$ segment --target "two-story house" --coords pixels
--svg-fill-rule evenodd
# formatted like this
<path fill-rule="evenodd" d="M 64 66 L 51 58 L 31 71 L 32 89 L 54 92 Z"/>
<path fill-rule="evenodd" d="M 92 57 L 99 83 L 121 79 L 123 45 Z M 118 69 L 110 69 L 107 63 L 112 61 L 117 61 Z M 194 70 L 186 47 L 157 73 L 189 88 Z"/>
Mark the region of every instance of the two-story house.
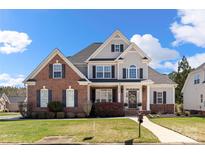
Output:
<path fill-rule="evenodd" d="M 205 63 L 204 63 L 189 73 L 189 74 L 186 80 L 182 90 L 183 96 L 183 106 L 185 110 L 189 110 L 189 111 L 197 113 L 197 112 L 201 112 L 201 113 L 205 114 Z"/>
<path fill-rule="evenodd" d="M 175 88 L 176 84 L 165 75 L 158 73 L 148 65 L 152 59 L 134 43 L 130 42 L 121 32 L 117 30 L 108 38 L 102 43 L 93 43 L 84 49 L 72 56 L 68 57 L 65 56 L 56 48 L 24 81 L 27 87 L 27 100 L 30 105 L 31 103 L 35 111 L 47 110 L 47 103 L 52 100 L 59 101 L 64 103 L 65 109 L 68 112 L 73 110 L 81 112 L 83 104 L 92 101 L 92 103 L 108 102 L 121 102 L 125 104 L 126 111 L 133 110 L 142 110 L 148 112 L 174 113 L 175 97 Z"/>

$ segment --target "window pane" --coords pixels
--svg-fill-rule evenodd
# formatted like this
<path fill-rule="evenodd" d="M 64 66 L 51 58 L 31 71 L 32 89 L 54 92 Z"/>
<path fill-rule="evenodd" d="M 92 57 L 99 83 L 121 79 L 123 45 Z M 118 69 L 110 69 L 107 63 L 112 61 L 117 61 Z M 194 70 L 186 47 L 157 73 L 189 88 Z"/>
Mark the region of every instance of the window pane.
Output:
<path fill-rule="evenodd" d="M 111 71 L 111 66 L 105 66 L 104 69 L 104 71 L 109 72 Z"/>
<path fill-rule="evenodd" d="M 96 89 L 96 102 L 112 102 L 112 89 Z"/>
<path fill-rule="evenodd" d="M 103 66 L 97 66 L 97 71 L 103 71 Z"/>
<path fill-rule="evenodd" d="M 136 78 L 136 69 L 130 69 L 130 78 Z"/>
<path fill-rule="evenodd" d="M 104 78 L 111 78 L 111 72 L 105 72 L 104 74 Z"/>
<path fill-rule="evenodd" d="M 103 78 L 103 72 L 97 72 L 97 78 Z"/>

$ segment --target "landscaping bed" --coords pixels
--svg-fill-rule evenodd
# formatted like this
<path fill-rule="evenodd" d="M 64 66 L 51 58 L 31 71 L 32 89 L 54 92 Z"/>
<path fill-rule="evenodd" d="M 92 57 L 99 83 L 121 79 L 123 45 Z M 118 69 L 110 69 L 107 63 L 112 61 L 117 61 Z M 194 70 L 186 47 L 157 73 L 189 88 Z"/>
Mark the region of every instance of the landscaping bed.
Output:
<path fill-rule="evenodd" d="M 1 129 L 0 138 L 0 143 L 34 143 L 46 137 L 53 136 L 67 136 L 74 143 L 124 143 L 129 140 L 133 140 L 134 143 L 154 143 L 159 142 L 157 138 L 149 131 L 146 128 L 142 127 L 142 137 L 138 139 L 138 125 L 133 121 L 129 119 L 123 118 L 118 118 L 114 119 L 90 119 L 68 120 L 29 120 L 7 121 L 0 121 L 0 131 Z"/>

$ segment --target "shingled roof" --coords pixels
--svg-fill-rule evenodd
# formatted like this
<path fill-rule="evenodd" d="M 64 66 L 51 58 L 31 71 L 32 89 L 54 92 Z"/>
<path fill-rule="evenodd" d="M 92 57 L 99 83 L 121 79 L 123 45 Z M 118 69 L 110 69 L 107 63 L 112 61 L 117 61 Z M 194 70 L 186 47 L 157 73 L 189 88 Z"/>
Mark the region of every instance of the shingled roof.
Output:
<path fill-rule="evenodd" d="M 158 72 L 149 66 L 148 68 L 148 72 L 149 78 L 150 79 L 156 84 L 177 84 L 174 82 L 170 79 L 169 79 L 168 75 L 165 75 Z"/>
<path fill-rule="evenodd" d="M 97 49 L 98 48 L 103 44 L 99 42 L 95 43 L 93 43 L 88 46 L 77 53 L 75 55 L 67 57 L 73 64 L 81 63 L 81 64 L 86 62 L 83 61 L 86 61 L 92 53 L 94 53 Z"/>
<path fill-rule="evenodd" d="M 87 64 L 85 62 L 90 56 L 93 53 L 103 44 L 101 43 L 92 43 L 87 47 L 75 54 L 75 55 L 67 57 L 86 77 L 87 75 Z M 156 84 L 177 84 L 171 80 L 167 75 L 164 75 L 156 71 L 152 68 L 149 65 L 148 69 L 149 79 L 153 81 Z"/>

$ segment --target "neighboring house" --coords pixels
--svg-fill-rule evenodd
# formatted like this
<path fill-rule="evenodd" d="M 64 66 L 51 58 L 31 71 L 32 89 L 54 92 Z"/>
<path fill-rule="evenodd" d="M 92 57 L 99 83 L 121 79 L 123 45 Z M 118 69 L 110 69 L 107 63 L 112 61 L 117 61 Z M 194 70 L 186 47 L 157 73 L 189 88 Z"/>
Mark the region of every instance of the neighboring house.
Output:
<path fill-rule="evenodd" d="M 9 100 L 7 104 L 7 109 L 8 107 L 9 112 L 18 112 L 19 110 L 19 104 L 23 102 L 25 102 L 26 97 L 24 96 L 8 96 L 8 100 Z"/>
<path fill-rule="evenodd" d="M 4 111 L 6 110 L 10 112 L 18 112 L 19 110 L 19 103 L 24 102 L 26 98 L 25 96 L 8 96 L 4 93 L 3 93 L 0 98 L 0 111 Z"/>
<path fill-rule="evenodd" d="M 205 114 L 205 63 L 196 68 L 191 72 L 190 72 L 186 80 L 182 90 L 183 96 L 183 106 L 185 110 L 187 110 L 197 113 L 195 112 L 199 112 L 199 111 Z"/>
<path fill-rule="evenodd" d="M 125 108 L 128 113 L 133 111 L 140 110 L 147 112 L 162 113 L 174 113 L 175 97 L 175 88 L 176 84 L 165 75 L 159 73 L 147 65 L 149 65 L 151 58 L 134 43 L 130 42 L 121 32 L 117 30 L 103 43 L 94 43 L 72 56 L 68 57 L 64 56 L 57 48 L 26 78 L 24 82 L 27 88 L 27 103 L 32 106 L 34 111 L 47 111 L 47 103 L 53 100 L 62 102 L 67 112 L 71 111 L 82 112 L 83 105 L 90 101 L 93 103 L 108 102 L 122 102 L 125 104 Z M 141 107 L 137 106 L 142 103 Z"/>
<path fill-rule="evenodd" d="M 1 94 L 0 95 L 0 111 L 3 111 L 8 110 L 6 105 L 8 101 L 8 98 L 5 93 Z"/>

